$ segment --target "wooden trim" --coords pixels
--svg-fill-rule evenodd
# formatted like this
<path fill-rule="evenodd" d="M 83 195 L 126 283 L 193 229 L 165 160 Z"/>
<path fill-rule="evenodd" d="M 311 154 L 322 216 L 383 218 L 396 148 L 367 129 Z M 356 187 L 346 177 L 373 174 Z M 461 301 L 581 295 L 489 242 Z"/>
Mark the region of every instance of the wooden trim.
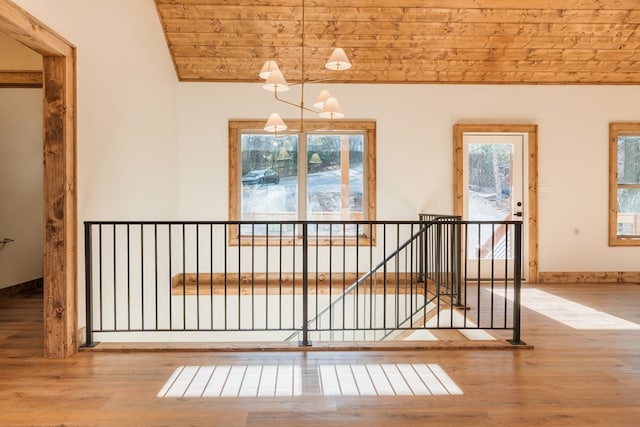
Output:
<path fill-rule="evenodd" d="M 617 168 L 618 152 L 617 140 L 620 135 L 640 135 L 640 122 L 630 123 L 614 122 L 609 124 L 609 179 L 608 238 L 609 246 L 640 246 L 640 237 L 619 237 L 617 229 L 618 219 L 618 189 L 621 185 L 618 185 L 618 172 Z"/>
<path fill-rule="evenodd" d="M 529 260 L 527 281 L 535 283 L 538 279 L 538 174 L 538 130 L 537 125 L 527 124 L 456 124 L 453 128 L 453 135 L 454 139 L 453 146 L 453 168 L 454 174 L 453 181 L 454 215 L 463 215 L 463 166 L 464 162 L 463 155 L 463 133 L 528 133 L 528 151 L 527 155 L 528 167 L 528 211 L 529 233 L 528 237 L 529 247 Z"/>
<path fill-rule="evenodd" d="M 538 240 L 539 230 L 538 222 L 539 210 L 538 187 L 538 125 L 526 125 L 523 127 L 527 128 L 528 136 L 528 189 L 529 193 L 528 200 L 529 207 L 528 211 L 529 215 L 528 219 L 529 223 L 529 275 L 527 280 L 532 283 L 537 281 L 539 265 L 538 266 L 539 246 Z"/>
<path fill-rule="evenodd" d="M 591 284 L 596 283 L 636 283 L 640 284 L 640 271 L 636 272 L 539 272 L 537 282 L 541 284 L 566 284 L 587 283 Z"/>
<path fill-rule="evenodd" d="M 76 48 L 31 15 L 8 0 L 0 0 L 0 31 L 43 55 L 43 83 L 44 91 L 43 113 L 44 135 L 44 181 L 43 185 L 44 211 L 44 336 L 44 357 L 55 358 L 69 357 L 77 351 L 77 221 L 76 178 Z"/>
<path fill-rule="evenodd" d="M 503 339 L 489 340 L 469 340 L 460 336 L 457 340 L 438 340 L 366 341 L 347 341 L 343 342 L 335 341 L 314 341 L 313 346 L 300 346 L 298 342 L 265 343 L 247 342 L 173 342 L 99 343 L 94 347 L 82 349 L 84 354 L 100 352 L 117 353 L 142 353 L 195 352 L 218 353 L 250 352 L 263 353 L 268 352 L 275 353 L 290 352 L 303 353 L 332 351 L 339 352 L 354 351 L 363 352 L 416 351 L 453 350 L 504 350 L 513 351 L 534 349 L 534 346 L 525 343 L 515 344 Z M 433 334 L 444 330 L 431 330 Z M 168 355 L 169 360 L 173 356 Z"/>
<path fill-rule="evenodd" d="M 172 278 L 172 295 L 211 295 L 212 289 L 214 295 L 238 295 L 238 290 L 242 295 L 263 294 L 291 294 L 295 286 L 296 294 L 300 294 L 302 286 L 302 272 L 266 273 L 262 272 L 246 273 L 232 273 L 176 273 Z M 329 294 L 329 286 L 333 295 L 337 296 L 354 283 L 361 277 L 363 273 L 340 273 L 314 272 L 309 274 L 309 293 L 314 294 Z M 395 286 L 396 282 L 399 288 L 397 292 L 402 294 L 412 292 L 416 294 L 424 294 L 425 284 L 418 282 L 418 274 L 414 273 L 411 279 L 408 274 L 400 274 L 400 283 L 394 272 L 386 272 L 386 278 L 387 286 L 386 293 L 392 292 L 396 293 Z M 379 272 L 361 284 L 361 292 L 380 294 L 385 293 L 384 281 L 385 273 Z"/>
<path fill-rule="evenodd" d="M 43 57 L 45 80 L 44 84 L 45 98 L 44 110 L 45 122 L 44 160 L 45 236 L 44 242 L 45 312 L 45 349 L 50 357 L 66 357 L 75 353 L 77 346 L 77 281 L 76 260 L 77 256 L 76 203 L 75 112 L 75 86 L 70 76 L 75 76 L 75 57 Z"/>
<path fill-rule="evenodd" d="M 74 56 L 75 47 L 40 21 L 18 6 L 10 0 L 0 0 L 0 29 L 10 37 L 44 56 Z"/>
<path fill-rule="evenodd" d="M 42 71 L 28 71 L 7 70 L 3 71 L 0 71 L 0 88 L 43 88 L 43 75 Z"/>

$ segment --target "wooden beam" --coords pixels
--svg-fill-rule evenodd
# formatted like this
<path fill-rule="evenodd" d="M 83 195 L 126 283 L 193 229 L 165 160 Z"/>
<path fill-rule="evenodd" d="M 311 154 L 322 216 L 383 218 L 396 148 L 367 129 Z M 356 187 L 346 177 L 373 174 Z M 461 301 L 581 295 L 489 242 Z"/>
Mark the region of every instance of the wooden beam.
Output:
<path fill-rule="evenodd" d="M 5 88 L 43 88 L 43 80 L 42 71 L 0 71 L 0 87 Z"/>
<path fill-rule="evenodd" d="M 45 328 L 45 356 L 55 358 L 68 357 L 77 351 L 77 280 L 76 257 L 77 253 L 76 185 L 75 108 L 75 56 L 54 57 L 46 56 L 43 58 L 44 76 L 44 126 L 45 130 L 44 151 L 44 184 L 45 228 L 44 251 L 46 255 L 44 262 L 45 292 L 44 324 Z"/>
<path fill-rule="evenodd" d="M 0 30 L 14 39 L 44 56 L 71 56 L 74 47 L 51 29 L 14 3 L 8 0 L 0 0 Z"/>

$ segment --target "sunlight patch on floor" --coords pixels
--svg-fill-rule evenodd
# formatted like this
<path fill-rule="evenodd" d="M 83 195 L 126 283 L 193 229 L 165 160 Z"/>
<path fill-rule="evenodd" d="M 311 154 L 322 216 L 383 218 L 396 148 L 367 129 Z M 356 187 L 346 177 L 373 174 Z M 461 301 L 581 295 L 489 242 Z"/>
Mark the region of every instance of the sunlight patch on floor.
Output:
<path fill-rule="evenodd" d="M 522 306 L 532 310 L 575 329 L 584 330 L 640 330 L 640 325 L 618 317 L 554 295 L 538 289 L 533 288 L 521 289 L 521 298 Z M 494 289 L 494 293 L 504 297 L 504 290 Z M 513 294 L 510 290 L 508 297 L 509 300 L 513 300 Z"/>
<path fill-rule="evenodd" d="M 419 396 L 442 395 L 462 395 L 462 391 L 438 364 L 389 364 L 322 364 L 315 369 L 317 375 L 302 375 L 302 367 L 298 365 L 235 365 L 179 366 L 172 374 L 158 393 L 157 397 L 169 398 L 208 397 L 213 398 L 236 397 L 292 397 L 304 395 L 343 396 Z"/>
<path fill-rule="evenodd" d="M 176 369 L 158 393 L 157 397 L 285 397 L 298 396 L 302 394 L 302 382 L 301 367 L 296 365 L 212 365 L 210 366 L 181 366 Z"/>
<path fill-rule="evenodd" d="M 326 396 L 419 396 L 442 395 L 458 395 L 463 394 L 461 390 L 442 369 L 439 365 L 431 364 L 349 364 L 347 365 L 320 365 L 319 370 L 322 392 Z"/>
<path fill-rule="evenodd" d="M 495 341 L 495 337 L 483 330 L 478 328 L 476 324 L 465 316 L 465 315 L 457 310 L 446 309 L 439 311 L 439 314 L 426 322 L 425 327 L 437 329 L 439 327 L 444 327 L 461 328 L 456 330 L 465 338 L 469 340 L 486 341 Z M 427 329 L 422 330 L 416 330 L 404 340 L 413 341 L 418 340 L 437 341 L 438 339 L 434 334 Z"/>

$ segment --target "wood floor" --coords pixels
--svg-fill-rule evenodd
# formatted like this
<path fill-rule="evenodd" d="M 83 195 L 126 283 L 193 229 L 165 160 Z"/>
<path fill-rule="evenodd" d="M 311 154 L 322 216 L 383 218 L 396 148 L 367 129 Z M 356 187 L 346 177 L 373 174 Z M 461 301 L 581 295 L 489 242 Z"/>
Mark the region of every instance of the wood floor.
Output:
<path fill-rule="evenodd" d="M 48 360 L 43 358 L 42 295 L 14 295 L 0 298 L 0 426 L 117 426 L 126 425 L 145 426 L 216 425 L 305 426 L 309 425 L 390 426 L 434 425 L 513 426 L 532 425 L 551 426 L 594 425 L 611 426 L 640 425 L 640 331 L 593 331 L 573 329 L 528 309 L 523 310 L 523 340 L 536 347 L 532 350 L 446 350 L 370 352 L 192 352 L 82 352 L 67 360 Z M 181 366 L 268 366 L 297 366 L 301 386 L 295 395 L 276 397 L 157 397 L 172 373 Z M 376 366 L 405 364 L 439 366 L 464 394 L 408 396 L 327 396 L 319 386 L 318 371 L 324 366 L 362 365 Z M 640 285 L 545 285 L 539 289 L 640 324 Z"/>

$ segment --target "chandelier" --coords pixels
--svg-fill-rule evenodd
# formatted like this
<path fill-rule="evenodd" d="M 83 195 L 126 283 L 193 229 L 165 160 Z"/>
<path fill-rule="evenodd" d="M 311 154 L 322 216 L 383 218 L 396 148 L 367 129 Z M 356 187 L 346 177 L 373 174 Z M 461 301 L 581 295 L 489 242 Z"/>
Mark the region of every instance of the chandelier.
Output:
<path fill-rule="evenodd" d="M 300 100 L 295 103 L 279 97 L 280 93 L 288 91 L 290 87 L 275 60 L 266 60 L 259 74 L 260 78 L 264 80 L 263 89 L 274 93 L 274 97 L 278 101 L 298 108 L 300 112 L 300 130 L 304 131 L 304 112 L 309 111 L 317 114 L 323 118 L 331 120 L 344 117 L 340 105 L 335 97 L 328 90 L 322 90 L 313 104 L 314 109 L 304 106 L 305 83 L 315 83 L 329 79 L 305 81 L 305 1 L 302 0 L 301 41 L 301 81 L 292 85 L 300 85 Z M 334 49 L 331 55 L 325 64 L 326 69 L 334 71 L 342 71 L 351 68 L 351 64 L 343 49 L 338 47 Z M 276 134 L 288 128 L 278 113 L 274 112 L 269 117 L 264 127 L 265 131 Z"/>

